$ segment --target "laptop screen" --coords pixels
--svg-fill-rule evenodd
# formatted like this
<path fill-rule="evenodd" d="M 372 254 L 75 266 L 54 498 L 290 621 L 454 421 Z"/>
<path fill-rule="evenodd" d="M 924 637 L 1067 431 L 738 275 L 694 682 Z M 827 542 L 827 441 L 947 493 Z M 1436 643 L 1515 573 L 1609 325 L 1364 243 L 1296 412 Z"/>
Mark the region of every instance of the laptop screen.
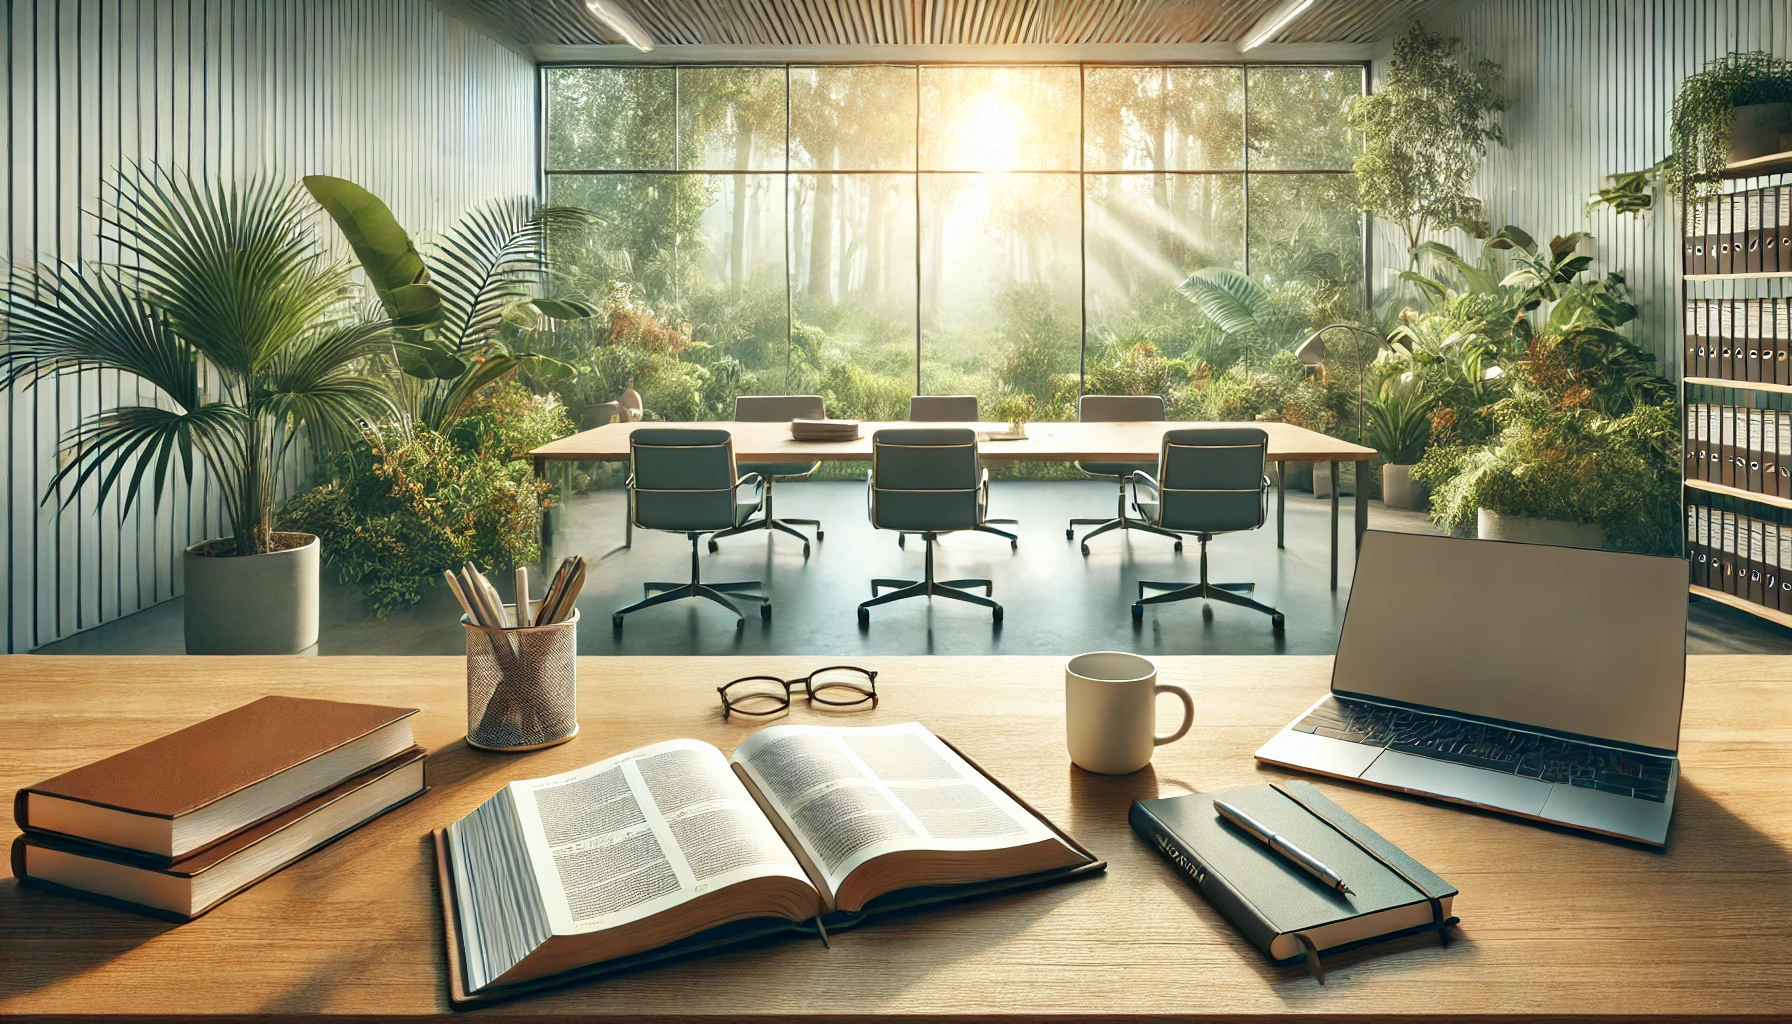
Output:
<path fill-rule="evenodd" d="M 1688 569 L 1681 559 L 1571 548 L 1371 531 L 1364 537 L 1334 663 L 1333 690 L 1383 698 L 1668 751 L 1676 750 L 1684 687 Z"/>

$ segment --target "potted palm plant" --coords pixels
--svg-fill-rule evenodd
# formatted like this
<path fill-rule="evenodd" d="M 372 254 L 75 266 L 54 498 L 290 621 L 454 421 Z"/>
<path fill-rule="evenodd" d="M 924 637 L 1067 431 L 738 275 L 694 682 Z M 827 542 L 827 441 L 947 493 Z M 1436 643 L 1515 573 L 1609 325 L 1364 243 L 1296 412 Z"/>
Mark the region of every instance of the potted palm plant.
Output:
<path fill-rule="evenodd" d="M 276 530 L 272 512 L 281 475 L 302 436 L 315 448 L 331 448 L 359 430 L 363 420 L 390 418 L 396 411 L 383 384 L 356 372 L 363 357 L 388 343 L 389 322 L 358 317 L 346 266 L 328 262 L 309 227 L 305 194 L 264 176 L 239 184 L 201 184 L 181 174 L 142 169 L 121 179 L 101 231 L 130 262 L 18 269 L 4 299 L 6 350 L 0 353 L 0 385 L 29 385 L 67 370 L 107 368 L 133 375 L 157 391 L 155 402 L 107 409 L 63 441 L 64 458 L 43 500 L 70 499 L 88 482 L 97 484 L 99 504 L 116 492 L 127 510 L 150 482 L 157 502 L 177 469 L 190 483 L 196 462 L 203 461 L 220 495 L 230 534 L 194 544 L 184 552 L 185 634 L 189 654 L 291 653 L 317 642 L 319 546 L 316 536 Z"/>
<path fill-rule="evenodd" d="M 1382 468 L 1382 491 L 1384 503 L 1390 508 L 1411 509 L 1417 505 L 1411 470 L 1422 454 L 1429 431 L 1429 413 L 1432 404 L 1415 372 L 1409 371 L 1385 379 L 1367 406 L 1369 439 L 1386 460 Z"/>

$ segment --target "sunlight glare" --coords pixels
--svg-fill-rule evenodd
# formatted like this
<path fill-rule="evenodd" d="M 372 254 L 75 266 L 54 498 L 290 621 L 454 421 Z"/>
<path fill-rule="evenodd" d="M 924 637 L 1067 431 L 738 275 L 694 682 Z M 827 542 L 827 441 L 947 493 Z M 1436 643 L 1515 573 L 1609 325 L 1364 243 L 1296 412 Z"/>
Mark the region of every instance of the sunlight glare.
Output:
<path fill-rule="evenodd" d="M 1024 113 L 1015 102 L 984 92 L 971 106 L 965 115 L 960 142 L 960 153 L 963 169 L 979 171 L 1003 171 L 1013 168 Z"/>

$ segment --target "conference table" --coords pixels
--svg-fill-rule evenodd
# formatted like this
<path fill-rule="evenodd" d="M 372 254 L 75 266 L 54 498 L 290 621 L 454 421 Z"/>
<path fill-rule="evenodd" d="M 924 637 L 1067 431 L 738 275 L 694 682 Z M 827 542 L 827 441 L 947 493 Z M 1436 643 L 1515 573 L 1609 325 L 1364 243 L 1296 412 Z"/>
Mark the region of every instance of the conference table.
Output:
<path fill-rule="evenodd" d="M 571 986 L 463 1014 L 469 1020 L 816 1022 L 851 1019 L 1044 1021 L 1649 1019 L 1785 1018 L 1792 1000 L 1792 657 L 1689 657 L 1677 805 L 1664 852 L 1346 783 L 1312 780 L 1329 797 L 1460 889 L 1452 944 L 1421 935 L 1326 958 L 1327 983 L 1266 961 L 1126 821 L 1131 801 L 1298 777 L 1254 764 L 1252 750 L 1327 690 L 1329 657 L 1165 657 L 1158 660 L 1163 681 L 1189 688 L 1198 714 L 1187 738 L 1156 748 L 1154 766 L 1130 776 L 1098 777 L 1071 766 L 1064 751 L 1064 657 L 868 657 L 882 699 L 873 711 L 830 714 L 797 702 L 790 724 L 926 724 L 1108 863 L 1091 878 L 883 919 L 820 942 L 775 941 Z M 8 792 L 271 693 L 412 706 L 416 740 L 428 750 L 428 793 L 332 843 L 187 924 L 175 925 L 0 877 L 0 1020 L 416 1021 L 449 1018 L 447 962 L 428 831 L 461 818 L 511 780 L 552 775 L 664 739 L 691 736 L 730 752 L 760 724 L 722 720 L 715 686 L 748 673 L 794 679 L 830 661 L 815 657 L 579 659 L 580 735 L 562 746 L 514 756 L 467 747 L 464 658 L 0 656 L 0 789 Z M 10 817 L 0 816 L 0 843 L 16 835 Z"/>
<path fill-rule="evenodd" d="M 1330 522 L 1331 588 L 1337 589 L 1339 558 L 1339 465 L 1346 462 L 1367 463 L 1378 455 L 1373 448 L 1353 444 L 1313 430 L 1281 422 L 1222 423 L 1134 422 L 1029 422 L 1024 439 L 980 441 L 979 456 L 986 462 L 1106 462 L 1157 463 L 1165 431 L 1196 426 L 1257 426 L 1268 434 L 1268 459 L 1275 467 L 1277 547 L 1285 545 L 1285 480 L 1287 463 L 1328 463 L 1331 468 Z M 551 442 L 530 452 L 537 476 L 545 476 L 550 462 L 625 461 L 629 458 L 629 436 L 635 429 L 669 427 L 724 429 L 732 434 L 736 459 L 741 462 L 799 464 L 817 461 L 871 461 L 871 437 L 879 428 L 970 427 L 982 433 L 1007 432 L 1006 423 L 974 423 L 862 422 L 858 439 L 846 441 L 794 441 L 789 423 L 717 421 L 684 423 L 641 422 L 611 423 Z M 1354 536 L 1359 548 L 1367 525 L 1367 500 L 1360 474 L 1354 502 Z M 624 516 L 624 539 L 610 554 L 632 545 L 632 523 Z"/>

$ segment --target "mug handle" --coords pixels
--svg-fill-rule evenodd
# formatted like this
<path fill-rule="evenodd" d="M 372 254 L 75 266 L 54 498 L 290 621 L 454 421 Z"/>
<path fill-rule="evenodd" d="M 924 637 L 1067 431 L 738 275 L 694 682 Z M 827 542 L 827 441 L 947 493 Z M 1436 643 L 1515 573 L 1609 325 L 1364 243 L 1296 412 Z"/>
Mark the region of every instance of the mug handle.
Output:
<path fill-rule="evenodd" d="M 1182 724 L 1171 734 L 1154 736 L 1153 741 L 1154 745 L 1162 745 L 1179 739 L 1186 735 L 1192 725 L 1194 711 L 1192 694 L 1181 686 L 1159 684 L 1154 686 L 1154 696 L 1168 692 L 1178 697 L 1183 704 L 1184 716 Z"/>

